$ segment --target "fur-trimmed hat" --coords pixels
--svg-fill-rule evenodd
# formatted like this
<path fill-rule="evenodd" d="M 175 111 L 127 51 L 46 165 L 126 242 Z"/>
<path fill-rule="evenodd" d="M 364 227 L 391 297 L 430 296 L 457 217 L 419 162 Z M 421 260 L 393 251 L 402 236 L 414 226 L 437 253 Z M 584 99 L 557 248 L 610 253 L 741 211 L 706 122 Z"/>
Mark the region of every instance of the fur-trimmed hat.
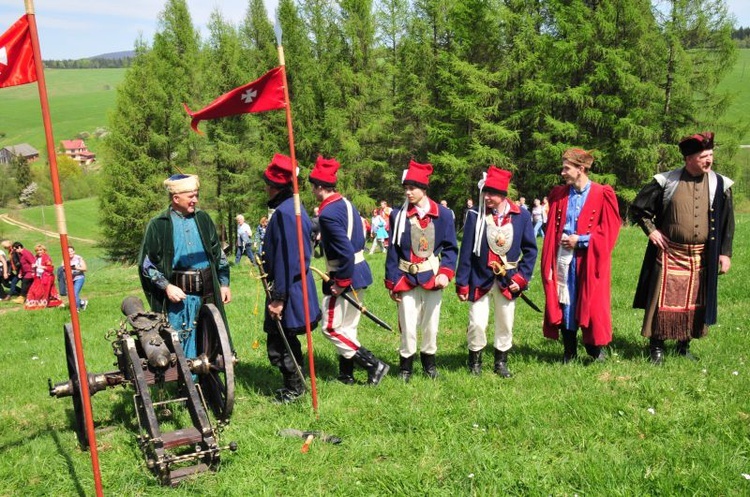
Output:
<path fill-rule="evenodd" d="M 200 185 L 199 180 L 197 175 L 176 174 L 163 181 L 163 184 L 169 194 L 175 194 L 196 191 L 199 189 Z"/>
<path fill-rule="evenodd" d="M 590 169 L 594 161 L 593 155 L 588 151 L 578 148 L 570 148 L 563 153 L 562 158 L 563 161 L 567 161 L 580 168 Z"/>
<path fill-rule="evenodd" d="M 499 193 L 502 195 L 507 196 L 509 184 L 513 174 L 509 171 L 501 169 L 492 164 L 488 169 L 484 185 L 483 190 L 487 191 L 487 190 Z"/>
<path fill-rule="evenodd" d="M 270 185 L 279 188 L 284 188 L 293 182 L 293 174 L 296 176 L 298 172 L 294 166 L 291 158 L 285 155 L 276 153 L 263 174 L 264 180 Z"/>
<path fill-rule="evenodd" d="M 339 162 L 333 158 L 327 159 L 319 155 L 314 166 L 309 176 L 309 181 L 314 184 L 326 187 L 335 187 L 337 182 L 337 171 L 340 166 Z"/>
<path fill-rule="evenodd" d="M 402 178 L 402 185 L 412 185 L 423 189 L 427 189 L 429 182 L 429 177 L 433 171 L 432 165 L 428 163 L 423 164 L 415 162 L 412 158 L 409 164 L 408 169 L 404 170 Z"/>
<path fill-rule="evenodd" d="M 688 137 L 683 138 L 678 145 L 683 157 L 699 153 L 705 150 L 710 150 L 714 148 L 714 133 L 710 131 L 697 133 Z"/>

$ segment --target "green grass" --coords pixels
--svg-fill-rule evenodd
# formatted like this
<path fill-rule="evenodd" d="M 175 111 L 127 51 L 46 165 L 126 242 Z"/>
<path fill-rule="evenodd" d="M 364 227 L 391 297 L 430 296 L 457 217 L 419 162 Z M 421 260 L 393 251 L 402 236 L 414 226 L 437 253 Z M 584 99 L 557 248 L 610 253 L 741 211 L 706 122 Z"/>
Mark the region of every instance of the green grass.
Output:
<path fill-rule="evenodd" d="M 719 322 L 707 338 L 694 342 L 693 351 L 702 361 L 693 364 L 669 354 L 665 366 L 656 369 L 646 362 L 645 340 L 638 335 L 642 313 L 630 307 L 646 239 L 637 228 L 623 228 L 613 259 L 613 291 L 614 339 L 607 364 L 559 364 L 562 345 L 541 338 L 541 316 L 519 301 L 516 312 L 515 345 L 508 364 L 516 376 L 505 381 L 491 373 L 491 355 L 485 355 L 485 372 L 479 379 L 469 375 L 465 368 L 467 306 L 457 301 L 452 288 L 444 294 L 438 355 L 439 381 L 424 378 L 418 365 L 412 382 L 406 386 L 395 379 L 395 370 L 376 388 L 338 384 L 335 350 L 317 330 L 314 334 L 320 417 L 313 414 L 309 395 L 296 405 L 276 406 L 270 397 L 281 381 L 265 356 L 261 294 L 246 259 L 232 274 L 233 301 L 226 309 L 239 358 L 235 412 L 230 425 L 222 432 L 222 444 L 236 439 L 240 451 L 224 456 L 220 470 L 173 489 L 161 488 L 150 474 L 138 449 L 131 388 L 102 391 L 92 398 L 105 495 L 508 495 L 748 495 L 750 483 L 742 473 L 750 473 L 748 337 L 745 282 L 750 281 L 750 215 L 740 214 L 732 270 L 720 280 Z M 48 398 L 46 379 L 61 380 L 67 377 L 61 330 L 70 317 L 62 310 L 23 312 L 14 304 L 0 303 L 0 328 L 5 346 L 0 364 L 0 434 L 2 495 L 93 495 L 90 455 L 79 450 L 71 427 L 72 401 Z M 120 324 L 119 304 L 126 295 L 141 295 L 135 268 L 107 264 L 96 247 L 78 243 L 78 250 L 92 266 L 83 293 L 92 302 L 80 319 L 89 372 L 110 371 L 114 358 L 104 333 Z M 396 366 L 398 338 L 364 319 L 359 329 L 362 344 Z M 382 286 L 384 255 L 368 256 L 377 281 L 367 296 L 368 308 L 396 326 L 396 310 Z M 344 438 L 340 447 L 314 441 L 309 454 L 299 453 L 302 441 L 278 437 L 279 428 L 318 429 Z M 537 274 L 528 295 L 540 305 L 544 302 Z M 31 240 L 32 236 L 3 227 L 11 238 Z M 359 381 L 366 379 L 363 371 L 356 370 Z"/>
<path fill-rule="evenodd" d="M 745 122 L 750 114 L 750 49 L 740 49 L 738 52 L 738 59 L 732 71 L 727 75 L 719 86 L 719 89 L 728 91 L 736 96 L 726 115 L 727 121 Z M 750 144 L 750 132 L 742 138 L 742 144 Z"/>
<path fill-rule="evenodd" d="M 55 142 L 56 147 L 62 139 L 73 139 L 78 133 L 85 132 L 93 133 L 97 127 L 107 127 L 107 114 L 114 106 L 117 87 L 124 77 L 125 69 L 76 69 L 58 70 L 44 70 Z M 45 155 L 46 145 L 37 85 L 31 84 L 3 89 L 0 93 L 0 113 L 4 116 L 0 125 L 0 141 L 0 147 L 22 143 L 29 143 Z M 92 139 L 87 141 L 87 146 L 94 152 L 98 151 L 97 141 Z"/>

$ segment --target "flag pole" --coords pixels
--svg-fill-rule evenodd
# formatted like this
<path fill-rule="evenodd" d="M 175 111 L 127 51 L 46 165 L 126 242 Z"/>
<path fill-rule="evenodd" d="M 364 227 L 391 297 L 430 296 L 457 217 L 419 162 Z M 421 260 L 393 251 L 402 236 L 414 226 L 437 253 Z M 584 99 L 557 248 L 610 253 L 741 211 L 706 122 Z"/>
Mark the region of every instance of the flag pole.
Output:
<path fill-rule="evenodd" d="M 33 51 L 35 68 L 40 99 L 53 192 L 57 222 L 57 231 L 59 232 L 66 283 L 68 290 L 69 306 L 73 331 L 79 376 L 78 381 L 83 404 L 87 435 L 92 464 L 96 495 L 101 497 L 103 494 L 96 438 L 94 428 L 88 381 L 88 376 L 85 365 L 79 320 L 72 276 L 72 270 L 68 253 L 68 237 L 57 163 L 42 60 L 33 4 L 33 0 L 24 0 L 29 26 Z"/>
<path fill-rule="evenodd" d="M 314 412 L 318 416 L 318 405 L 312 336 L 309 305 L 308 299 L 309 291 L 307 284 L 305 258 L 304 254 L 300 196 L 296 171 L 293 171 L 293 193 L 300 266 L 303 298 L 303 305 L 305 316 L 305 328 L 307 340 L 309 368 L 310 375 L 312 404 Z M 281 40 L 281 27 L 277 12 L 275 30 L 279 60 L 279 64 L 282 70 L 286 117 L 290 154 L 293 167 L 297 166 L 296 162 L 291 110 L 288 87 L 283 46 Z"/>

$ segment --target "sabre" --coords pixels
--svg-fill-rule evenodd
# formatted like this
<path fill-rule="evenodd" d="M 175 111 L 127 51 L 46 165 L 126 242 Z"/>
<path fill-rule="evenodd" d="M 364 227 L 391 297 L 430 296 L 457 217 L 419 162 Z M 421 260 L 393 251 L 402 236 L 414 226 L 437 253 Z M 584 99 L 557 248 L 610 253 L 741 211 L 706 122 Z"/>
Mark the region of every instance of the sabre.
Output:
<path fill-rule="evenodd" d="M 276 323 L 278 331 L 284 343 L 285 347 L 293 362 L 297 373 L 304 384 L 307 385 L 306 380 L 292 350 L 279 319 L 273 319 Z M 262 261 L 257 253 L 254 254 L 260 275 L 260 278 L 267 296 L 270 302 L 272 300 L 270 287 L 267 279 L 268 275 L 263 268 Z"/>
<path fill-rule="evenodd" d="M 352 296 L 347 293 L 343 293 L 339 295 L 350 303 L 367 317 L 380 326 L 389 331 L 393 331 L 392 327 L 373 314 L 363 305 L 355 300 Z M 310 269 L 320 276 L 323 281 L 327 283 L 330 279 L 330 276 L 324 272 L 314 267 L 310 266 Z"/>
<path fill-rule="evenodd" d="M 505 276 L 507 271 L 505 267 L 500 263 L 496 261 L 492 261 L 490 265 L 495 275 L 501 277 Z M 542 310 L 528 297 L 522 292 L 519 292 L 518 296 L 528 305 L 537 312 L 542 313 Z"/>

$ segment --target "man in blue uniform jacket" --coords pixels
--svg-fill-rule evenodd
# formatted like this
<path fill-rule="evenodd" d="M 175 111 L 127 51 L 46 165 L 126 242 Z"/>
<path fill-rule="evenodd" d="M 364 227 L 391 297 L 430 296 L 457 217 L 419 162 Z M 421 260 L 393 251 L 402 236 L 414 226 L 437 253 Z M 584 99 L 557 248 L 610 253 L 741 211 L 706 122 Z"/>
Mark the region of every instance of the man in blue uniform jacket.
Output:
<path fill-rule="evenodd" d="M 488 325 L 490 306 L 494 302 L 495 316 L 494 359 L 494 373 L 506 378 L 512 376 L 507 366 L 508 352 L 512 346 L 512 334 L 514 322 L 515 299 L 529 285 L 537 256 L 537 247 L 530 212 L 508 199 L 508 188 L 512 173 L 493 166 L 489 167 L 486 177 L 480 182 L 479 209 L 469 211 L 466 218 L 456 277 L 456 288 L 460 301 L 470 301 L 469 321 L 467 332 L 469 371 L 478 376 L 481 372 L 482 352 L 487 343 L 485 332 Z"/>
<path fill-rule="evenodd" d="M 309 317 L 311 329 L 316 327 L 321 317 L 313 277 L 309 268 L 311 246 L 309 237 L 304 236 L 298 240 L 292 187 L 293 175 L 297 173 L 290 157 L 277 153 L 263 174 L 269 199 L 268 208 L 274 210 L 268 224 L 262 247 L 263 265 L 271 288 L 270 297 L 267 296 L 264 329 L 267 334 L 267 353 L 271 364 L 278 367 L 283 377 L 283 387 L 277 391 L 277 399 L 282 402 L 290 402 L 304 394 L 306 387 L 295 366 L 302 364 L 301 344 L 297 336 L 306 333 L 306 320 L 302 287 L 303 270 L 300 266 L 298 244 L 303 243 L 305 261 L 304 276 L 307 280 Z M 302 208 L 302 233 L 310 233 L 311 221 Z M 290 355 L 275 321 L 279 321 L 292 351 Z"/>
<path fill-rule="evenodd" d="M 354 384 L 353 369 L 355 362 L 368 372 L 368 384 L 377 385 L 389 370 L 389 366 L 360 345 L 357 336 L 357 328 L 362 312 L 341 296 L 347 292 L 356 300 L 362 300 L 366 288 L 372 284 L 372 275 L 369 266 L 364 257 L 365 236 L 360 214 L 350 201 L 336 191 L 338 163 L 335 159 L 318 158 L 308 180 L 313 184 L 313 193 L 319 202 L 319 218 L 322 250 L 330 280 L 323 283 L 322 326 L 324 335 L 336 346 L 339 356 L 339 380 L 346 384 Z"/>

